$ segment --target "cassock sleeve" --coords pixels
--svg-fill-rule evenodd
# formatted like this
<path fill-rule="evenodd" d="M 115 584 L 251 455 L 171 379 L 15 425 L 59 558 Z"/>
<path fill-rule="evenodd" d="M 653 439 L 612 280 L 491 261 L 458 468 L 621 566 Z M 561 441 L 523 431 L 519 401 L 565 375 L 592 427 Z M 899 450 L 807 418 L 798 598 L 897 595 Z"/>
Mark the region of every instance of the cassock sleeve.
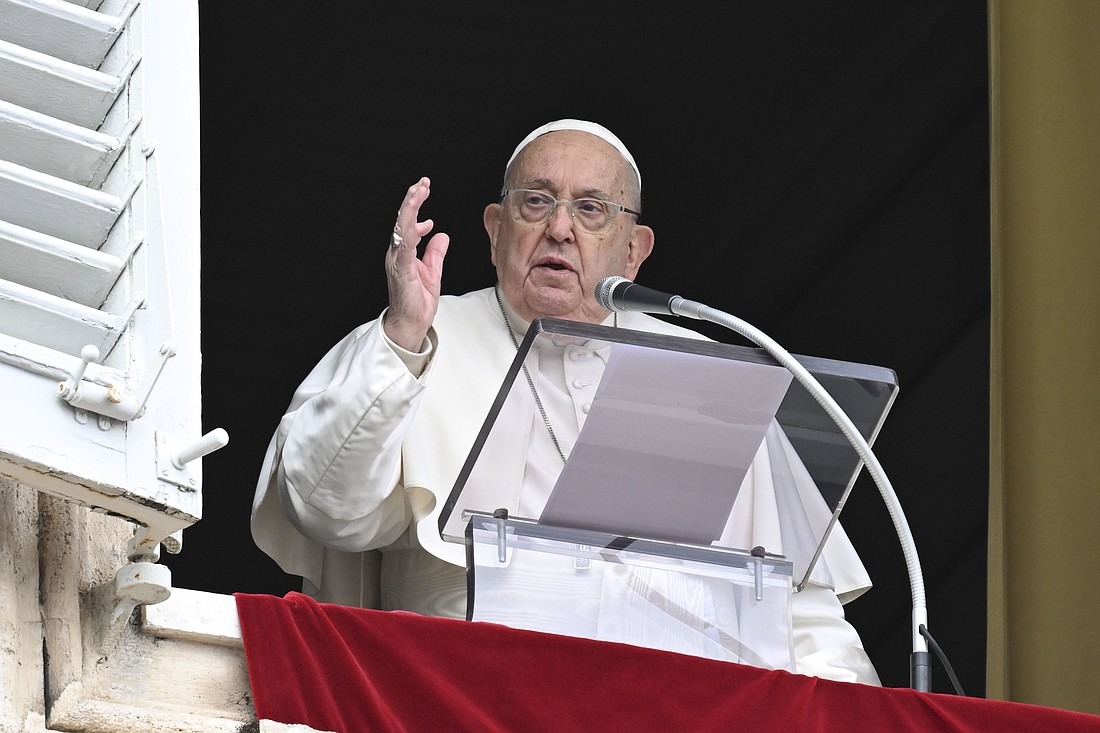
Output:
<path fill-rule="evenodd" d="M 252 531 L 257 545 L 280 564 L 284 571 L 318 582 L 323 546 L 345 552 L 359 552 L 391 544 L 407 527 L 413 517 L 401 485 L 401 446 L 432 370 L 429 357 L 436 343 L 433 331 L 421 355 L 399 354 L 382 333 L 381 318 L 358 328 L 330 350 L 299 387 L 268 448 L 253 504 Z M 409 370 L 425 364 L 419 377 Z"/>

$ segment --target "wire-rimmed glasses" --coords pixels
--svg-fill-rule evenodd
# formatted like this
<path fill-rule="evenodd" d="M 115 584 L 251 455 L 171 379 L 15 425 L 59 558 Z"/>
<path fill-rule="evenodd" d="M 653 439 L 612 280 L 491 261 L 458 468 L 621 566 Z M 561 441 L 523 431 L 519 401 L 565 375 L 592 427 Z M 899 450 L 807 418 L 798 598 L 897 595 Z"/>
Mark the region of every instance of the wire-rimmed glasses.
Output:
<path fill-rule="evenodd" d="M 618 203 L 589 197 L 584 197 L 571 200 L 565 199 L 558 199 L 544 191 L 529 189 L 506 189 L 502 195 L 502 202 L 510 212 L 515 220 L 533 224 L 541 224 L 549 220 L 559 204 L 566 206 L 572 220 L 580 229 L 593 234 L 603 234 L 610 230 L 617 215 L 620 211 L 640 217 L 640 213 Z"/>

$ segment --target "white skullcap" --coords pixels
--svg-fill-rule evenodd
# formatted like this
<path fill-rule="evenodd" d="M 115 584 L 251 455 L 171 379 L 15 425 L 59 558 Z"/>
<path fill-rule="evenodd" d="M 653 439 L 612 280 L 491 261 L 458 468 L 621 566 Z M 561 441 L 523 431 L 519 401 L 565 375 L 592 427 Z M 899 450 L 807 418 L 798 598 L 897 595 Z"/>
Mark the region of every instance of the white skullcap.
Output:
<path fill-rule="evenodd" d="M 594 122 L 574 119 L 562 119 L 545 124 L 534 130 L 523 139 L 515 149 L 506 166 L 506 171 L 518 155 L 528 144 L 541 135 L 556 131 L 575 130 L 591 134 L 607 142 L 617 150 L 629 164 L 635 173 L 638 181 L 639 190 L 641 186 L 641 176 L 640 171 L 633 157 L 621 140 L 608 129 Z"/>

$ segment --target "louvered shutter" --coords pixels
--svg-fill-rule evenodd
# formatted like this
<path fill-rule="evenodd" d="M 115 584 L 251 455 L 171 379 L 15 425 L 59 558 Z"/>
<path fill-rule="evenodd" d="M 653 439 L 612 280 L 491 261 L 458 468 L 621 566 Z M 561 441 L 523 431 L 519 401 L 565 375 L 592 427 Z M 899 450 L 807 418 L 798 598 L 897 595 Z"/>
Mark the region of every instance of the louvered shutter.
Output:
<path fill-rule="evenodd" d="M 143 541 L 153 544 L 201 517 L 200 454 L 225 442 L 220 434 L 200 441 L 198 8 L 196 0 L 109 0 L 85 2 L 58 0 L 0 0 L 0 406 L 0 472 L 29 485 L 131 518 L 148 528 Z"/>

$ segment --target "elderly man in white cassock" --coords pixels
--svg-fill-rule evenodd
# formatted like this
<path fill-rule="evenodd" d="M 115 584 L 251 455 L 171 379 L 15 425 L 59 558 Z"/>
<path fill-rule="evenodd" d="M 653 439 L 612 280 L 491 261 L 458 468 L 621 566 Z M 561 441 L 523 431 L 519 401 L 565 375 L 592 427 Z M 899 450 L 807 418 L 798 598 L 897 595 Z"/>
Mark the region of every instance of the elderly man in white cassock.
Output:
<path fill-rule="evenodd" d="M 303 577 L 303 591 L 323 602 L 465 619 L 467 602 L 464 547 L 441 539 L 436 520 L 531 321 L 548 317 L 696 338 L 700 335 L 641 313 L 610 313 L 595 301 L 596 283 L 611 275 L 633 280 L 654 246 L 654 230 L 639 223 L 642 177 L 632 155 L 615 134 L 593 122 L 565 119 L 538 127 L 519 144 L 506 167 L 502 199 L 485 207 L 483 219 L 498 280 L 494 286 L 459 296 L 441 296 L 441 278 L 450 238 L 418 215 L 432 188 L 427 177 L 410 186 L 400 207 L 384 262 L 390 303 L 378 318 L 359 327 L 332 348 L 300 385 L 270 444 L 257 486 L 251 525 L 255 543 L 289 573 Z M 790 600 L 794 672 L 831 679 L 880 684 L 854 628 L 845 620 L 842 604 L 871 587 L 866 571 L 841 528 L 835 528 L 810 583 Z M 525 495 L 546 496 L 579 433 L 591 395 L 591 380 L 566 380 L 566 367 L 544 352 L 530 367 L 542 399 L 530 422 L 508 426 L 528 447 L 526 464 L 514 478 Z M 555 615 L 589 626 L 597 639 L 621 609 L 602 603 L 601 576 L 591 568 L 578 570 L 571 560 L 542 578 L 549 592 L 527 601 L 517 592 L 518 613 L 541 616 L 542 628 L 554 628 Z M 760 506 L 768 506 L 773 454 L 790 452 L 788 443 L 772 428 L 738 494 L 756 500 L 753 535 L 737 546 L 784 547 L 777 521 L 760 521 Z M 588 368 L 602 369 L 601 354 L 592 353 Z"/>

